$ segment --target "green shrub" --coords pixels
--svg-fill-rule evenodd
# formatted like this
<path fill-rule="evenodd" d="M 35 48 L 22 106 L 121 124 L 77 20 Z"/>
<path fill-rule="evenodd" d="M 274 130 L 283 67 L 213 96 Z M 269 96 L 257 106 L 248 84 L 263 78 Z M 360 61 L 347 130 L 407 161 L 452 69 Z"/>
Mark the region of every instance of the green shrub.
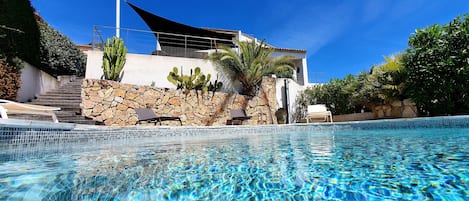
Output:
<path fill-rule="evenodd" d="M 76 75 L 80 76 L 84 75 L 84 71 L 86 63 L 86 59 L 85 56 L 71 40 L 56 30 L 51 27 L 46 23 L 38 20 L 38 23 L 41 35 L 40 42 L 40 63 L 37 67 L 46 72 L 54 76 L 63 75 Z"/>
<path fill-rule="evenodd" d="M 359 95 L 362 103 L 369 106 L 372 105 L 380 105 L 392 103 L 394 101 L 399 100 L 403 100 L 407 98 L 406 93 L 406 87 L 405 83 L 406 79 L 406 74 L 405 69 L 403 65 L 403 58 L 404 54 L 398 54 L 390 57 L 384 56 L 385 62 L 381 64 L 372 67 L 370 73 L 363 73 L 359 75 L 361 84 Z"/>
<path fill-rule="evenodd" d="M 0 0 L 0 54 L 5 56 L 10 64 L 13 64 L 12 60 L 17 57 L 34 65 L 38 65 L 39 61 L 40 43 L 39 44 L 40 34 L 39 29 L 34 14 L 34 10 L 31 5 L 29 0 Z"/>
<path fill-rule="evenodd" d="M 349 75 L 342 79 L 333 79 L 327 84 L 320 85 L 316 85 L 309 89 L 305 90 L 306 95 L 306 99 L 309 100 L 308 104 L 324 104 L 330 109 L 333 114 L 346 114 L 350 113 L 359 112 L 363 107 L 361 103 L 357 103 L 356 99 L 354 98 L 360 90 L 359 86 L 359 82 L 357 78 L 353 75 Z"/>
<path fill-rule="evenodd" d="M 0 57 L 0 99 L 4 99 L 16 101 L 17 92 L 20 87 L 21 79 L 20 72 L 18 68 L 12 65 L 7 62 L 5 57 L 1 56 Z"/>
<path fill-rule="evenodd" d="M 0 53 L 6 56 L 7 62 L 11 64 L 15 64 L 14 59 L 19 58 L 48 73 L 54 76 L 63 75 L 84 75 L 85 57 L 83 53 L 66 37 L 39 19 L 35 19 L 34 8 L 32 8 L 29 0 L 0 0 L 0 26 Z"/>
<path fill-rule="evenodd" d="M 469 14 L 462 17 L 458 17 L 450 23 L 445 25 L 435 25 L 422 29 L 417 30 L 409 40 L 409 48 L 407 51 L 407 56 L 404 58 L 406 70 L 408 74 L 407 84 L 409 97 L 415 102 L 421 113 L 429 115 L 469 114 Z"/>
<path fill-rule="evenodd" d="M 104 47 L 103 58 L 103 63 L 102 67 L 103 71 L 103 79 L 109 80 L 120 81 L 122 77 L 121 72 L 124 66 L 126 59 L 127 49 L 124 45 L 123 39 L 116 37 L 108 38 Z"/>
<path fill-rule="evenodd" d="M 402 63 L 402 55 L 399 54 L 391 57 L 385 57 L 385 62 L 379 65 L 373 66 L 370 72 L 363 72 L 356 76 L 352 75 L 348 75 L 343 79 L 333 79 L 327 84 L 313 86 L 312 88 L 305 90 L 305 94 L 304 98 L 309 101 L 307 104 L 324 104 L 330 109 L 333 114 L 346 114 L 360 112 L 363 110 L 369 111 L 374 106 L 379 105 L 388 104 L 395 100 L 404 100 L 406 97 L 405 92 L 406 88 L 404 83 L 406 75 Z"/>

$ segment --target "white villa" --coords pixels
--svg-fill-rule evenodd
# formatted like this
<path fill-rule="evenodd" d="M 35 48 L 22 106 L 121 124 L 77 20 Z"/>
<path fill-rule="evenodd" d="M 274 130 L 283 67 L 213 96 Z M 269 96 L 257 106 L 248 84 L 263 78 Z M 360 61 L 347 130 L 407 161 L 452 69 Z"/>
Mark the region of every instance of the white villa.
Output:
<path fill-rule="evenodd" d="M 197 28 L 178 23 L 152 14 L 129 3 L 130 6 L 137 12 L 150 28 L 151 32 L 145 31 L 147 35 L 154 35 L 155 39 L 153 43 L 154 50 L 143 54 L 132 53 L 130 47 L 127 56 L 126 63 L 123 69 L 122 83 L 126 83 L 140 85 L 152 85 L 163 88 L 174 88 L 176 87 L 167 80 L 168 73 L 175 67 L 182 68 L 184 74 L 188 74 L 190 70 L 199 67 L 204 74 L 212 74 L 212 80 L 216 80 L 218 71 L 213 63 L 204 58 L 211 52 L 216 51 L 219 46 L 223 45 L 236 48 L 236 41 L 259 41 L 256 38 L 241 31 L 201 28 Z M 291 114 L 293 113 L 295 100 L 297 93 L 305 88 L 308 83 L 308 71 L 306 57 L 306 50 L 289 49 L 270 46 L 274 51 L 273 56 L 289 55 L 294 57 L 297 69 L 293 79 L 277 79 L 277 102 L 279 107 L 288 108 Z M 86 79 L 100 79 L 103 73 L 101 67 L 103 54 L 100 48 L 97 44 L 103 44 L 101 36 L 101 41 L 97 41 L 92 49 L 85 52 L 87 54 Z"/>

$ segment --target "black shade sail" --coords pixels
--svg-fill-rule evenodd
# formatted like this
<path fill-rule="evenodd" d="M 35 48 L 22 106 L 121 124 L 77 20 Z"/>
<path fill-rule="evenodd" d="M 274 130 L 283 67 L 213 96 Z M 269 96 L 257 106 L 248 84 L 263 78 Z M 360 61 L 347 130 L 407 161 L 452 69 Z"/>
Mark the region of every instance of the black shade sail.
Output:
<path fill-rule="evenodd" d="M 232 47 L 234 46 L 232 41 L 235 36 L 234 34 L 216 32 L 204 29 L 193 27 L 169 20 L 146 11 L 130 3 L 128 4 L 144 21 L 153 32 L 158 32 L 155 36 L 163 49 L 167 47 L 174 48 L 181 48 L 197 50 L 204 50 L 213 49 L 220 45 Z"/>

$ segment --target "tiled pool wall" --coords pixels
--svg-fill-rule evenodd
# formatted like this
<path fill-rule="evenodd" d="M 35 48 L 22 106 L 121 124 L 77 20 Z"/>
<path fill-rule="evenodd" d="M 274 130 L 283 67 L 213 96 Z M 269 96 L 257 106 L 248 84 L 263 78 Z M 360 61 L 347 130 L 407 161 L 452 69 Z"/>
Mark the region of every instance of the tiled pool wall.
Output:
<path fill-rule="evenodd" d="M 255 133 L 259 134 L 275 134 L 289 132 L 333 131 L 340 130 L 356 130 L 381 129 L 426 128 L 469 128 L 469 116 L 453 116 L 449 117 L 438 117 L 406 119 L 379 120 L 355 122 L 327 123 L 305 124 L 275 125 L 255 126 L 234 126 L 212 127 L 124 127 L 120 128 L 89 126 L 77 126 L 63 125 L 50 123 L 22 124 L 15 122 L 15 124 L 9 124 L 8 122 L 0 121 L 0 148 L 24 147 L 38 145 L 44 145 L 53 147 L 59 144 L 70 143 L 100 143 L 113 140 L 130 140 L 149 138 L 168 138 L 180 137 L 186 139 L 192 136 L 203 137 L 229 137 L 247 135 Z"/>

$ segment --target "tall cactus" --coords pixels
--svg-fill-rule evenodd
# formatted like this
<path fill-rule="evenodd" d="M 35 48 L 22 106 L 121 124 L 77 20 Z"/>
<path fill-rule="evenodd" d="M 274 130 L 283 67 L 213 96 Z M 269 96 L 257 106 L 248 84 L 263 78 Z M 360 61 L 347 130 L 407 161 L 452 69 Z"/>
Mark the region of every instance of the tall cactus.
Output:
<path fill-rule="evenodd" d="M 102 66 L 104 79 L 109 80 L 120 81 L 121 77 L 121 72 L 124 66 L 126 59 L 127 48 L 124 45 L 123 40 L 117 37 L 107 39 L 106 43 L 104 47 L 103 60 L 103 64 Z"/>

